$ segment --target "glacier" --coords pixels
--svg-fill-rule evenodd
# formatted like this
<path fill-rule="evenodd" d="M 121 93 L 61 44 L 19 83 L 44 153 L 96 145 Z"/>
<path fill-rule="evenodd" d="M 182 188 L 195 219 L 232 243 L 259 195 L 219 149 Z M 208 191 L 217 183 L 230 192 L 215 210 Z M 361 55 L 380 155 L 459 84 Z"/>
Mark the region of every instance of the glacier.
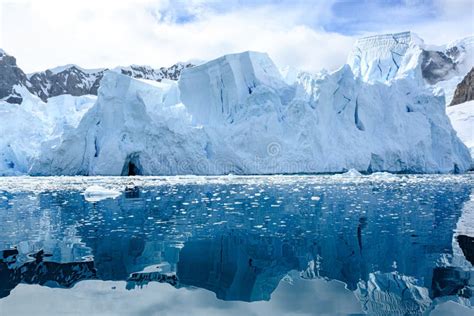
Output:
<path fill-rule="evenodd" d="M 63 134 L 68 130 L 75 130 L 83 116 L 94 104 L 97 98 L 91 95 L 87 95 L 76 97 L 65 95 L 49 98 L 47 103 L 32 95 L 25 89 L 21 87 L 16 87 L 23 97 L 23 101 L 21 105 L 8 103 L 0 100 L 0 146 L 0 175 L 5 176 L 19 175 L 28 173 L 33 163 L 37 158 L 42 146 L 46 148 L 53 148 L 61 142 Z"/>
<path fill-rule="evenodd" d="M 395 79 L 408 77 L 417 81 L 421 81 L 421 63 L 419 63 L 420 57 L 423 51 L 423 40 L 413 33 L 409 32 L 402 32 L 404 33 L 378 35 L 362 38 L 356 41 L 352 51 L 348 57 L 347 64 L 350 65 L 355 75 L 368 82 L 388 82 Z"/>
<path fill-rule="evenodd" d="M 5 128 L 0 149 L 1 156 L 0 174 L 65 175 L 135 175 L 323 173 L 343 172 L 352 169 L 362 172 L 458 173 L 471 168 L 470 152 L 457 136 L 446 114 L 444 94 L 435 95 L 431 86 L 426 85 L 422 67 L 424 47 L 421 39 L 410 32 L 366 38 L 358 41 L 348 59 L 348 63 L 332 73 L 324 72 L 313 74 L 305 73 L 284 77 L 266 53 L 246 52 L 227 55 L 197 66 L 182 69 L 179 80 L 161 79 L 157 81 L 135 78 L 117 71 L 104 71 L 97 96 L 61 96 L 42 101 L 25 89 L 18 88 L 24 100 L 15 110 L 4 101 L 0 101 L 0 108 L 19 116 L 20 128 L 9 127 L 6 116 L 0 118 Z M 56 98 L 68 99 L 70 104 L 62 109 Z M 26 107 L 27 102 L 42 105 Z M 27 125 L 32 119 L 39 126 Z M 28 135 L 17 142 L 21 135 Z"/>

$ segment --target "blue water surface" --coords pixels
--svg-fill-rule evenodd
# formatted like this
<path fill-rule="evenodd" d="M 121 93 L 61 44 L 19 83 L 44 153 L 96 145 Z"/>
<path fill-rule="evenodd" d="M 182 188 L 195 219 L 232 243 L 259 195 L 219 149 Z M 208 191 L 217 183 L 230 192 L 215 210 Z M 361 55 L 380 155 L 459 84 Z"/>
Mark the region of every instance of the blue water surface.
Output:
<path fill-rule="evenodd" d="M 364 176 L 347 178 L 340 176 L 221 177 L 159 178 L 136 177 L 126 178 L 25 178 L 0 180 L 0 315 L 30 314 L 171 315 L 187 313 L 191 315 L 270 315 L 370 314 L 379 315 L 473 315 L 474 298 L 474 235 L 469 226 L 474 227 L 471 193 L 474 181 L 474 174 L 461 175 Z M 121 194 L 115 198 L 88 200 L 83 193 L 90 184 L 118 190 Z"/>

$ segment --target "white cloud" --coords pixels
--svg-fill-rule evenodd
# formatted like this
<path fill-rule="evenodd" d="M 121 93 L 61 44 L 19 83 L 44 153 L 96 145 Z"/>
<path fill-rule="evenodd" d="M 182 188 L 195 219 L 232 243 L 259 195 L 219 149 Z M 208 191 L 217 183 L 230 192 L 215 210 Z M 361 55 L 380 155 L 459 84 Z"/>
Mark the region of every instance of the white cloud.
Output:
<path fill-rule="evenodd" d="M 455 40 L 474 35 L 474 2 L 471 0 L 434 0 L 430 1 L 422 0 L 404 0 L 409 3 L 407 7 L 419 12 L 417 15 L 422 15 L 422 11 L 426 14 L 431 14 L 432 16 L 397 24 L 389 26 L 382 25 L 375 31 L 380 32 L 396 32 L 402 30 L 409 30 L 414 32 L 424 39 L 426 44 L 433 44 L 440 45 L 447 44 Z"/>
<path fill-rule="evenodd" d="M 0 0 L 0 46 L 16 57 L 20 66 L 30 72 L 69 63 L 74 63 L 91 68 L 133 64 L 148 64 L 154 66 L 164 66 L 191 59 L 211 59 L 227 53 L 249 50 L 267 51 L 279 66 L 288 65 L 312 71 L 323 68 L 334 69 L 344 63 L 355 37 L 325 32 L 323 28 L 332 19 L 338 19 L 331 10 L 334 1 L 321 1 L 310 5 L 305 1 L 297 1 L 282 5 L 272 5 L 265 1 L 266 5 L 239 5 L 239 1 L 197 0 L 184 1 L 178 0 L 40 0 Z M 428 43 L 441 44 L 472 33 L 472 22 L 466 22 L 473 14 L 464 12 L 460 18 L 459 13 L 469 7 L 469 1 L 459 0 L 465 4 L 459 5 L 447 0 L 435 0 L 436 8 L 444 13 L 437 19 L 411 25 L 398 25 L 390 22 L 390 26 L 378 25 L 364 34 L 379 32 L 394 32 L 412 29 L 420 34 Z M 179 19 L 190 20 L 183 24 L 176 23 Z"/>
<path fill-rule="evenodd" d="M 250 9 L 238 9 L 222 13 L 207 11 L 201 8 L 202 1 L 193 1 L 193 5 L 187 8 L 199 17 L 191 23 L 177 24 L 168 19 L 160 20 L 162 11 L 172 7 L 169 1 L 142 0 L 138 1 L 113 1 L 84 0 L 78 1 L 44 0 L 40 1 L 3 1 L 2 40 L 0 44 L 7 52 L 17 57 L 18 63 L 27 71 L 36 71 L 61 64 L 76 63 L 86 67 L 96 67 L 135 64 L 150 64 L 154 66 L 170 65 L 177 61 L 185 61 L 191 59 L 209 59 L 228 53 L 249 50 L 266 51 L 279 64 L 293 66 L 310 70 L 318 70 L 324 67 L 334 69 L 344 62 L 354 39 L 338 34 L 329 34 L 323 31 L 316 31 L 298 22 L 299 15 L 297 10 L 280 11 L 270 6 Z"/>

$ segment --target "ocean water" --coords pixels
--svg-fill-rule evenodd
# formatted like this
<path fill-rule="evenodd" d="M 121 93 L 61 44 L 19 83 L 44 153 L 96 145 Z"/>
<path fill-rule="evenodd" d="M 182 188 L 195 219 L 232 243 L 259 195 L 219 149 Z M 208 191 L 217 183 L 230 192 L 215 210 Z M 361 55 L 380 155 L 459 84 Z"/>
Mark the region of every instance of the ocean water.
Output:
<path fill-rule="evenodd" d="M 128 177 L 32 177 L 0 178 L 0 315 L 184 315 L 426 315 L 474 315 L 474 174 L 456 175 L 392 175 L 379 173 L 370 176 L 344 175 L 320 176 Z M 92 186 L 111 190 L 117 194 L 88 196 L 83 193 Z"/>

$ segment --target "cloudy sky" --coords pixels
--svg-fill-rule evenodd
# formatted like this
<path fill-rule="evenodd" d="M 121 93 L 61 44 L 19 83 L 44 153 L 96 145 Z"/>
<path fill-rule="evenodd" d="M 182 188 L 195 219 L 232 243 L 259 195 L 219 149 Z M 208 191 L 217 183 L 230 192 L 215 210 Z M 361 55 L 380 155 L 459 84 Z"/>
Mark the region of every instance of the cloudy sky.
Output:
<path fill-rule="evenodd" d="M 297 68 L 314 71 L 324 68 L 332 70 L 343 64 L 356 37 L 378 33 L 412 30 L 420 35 L 428 44 L 443 44 L 459 38 L 474 34 L 474 0 L 468 0 L 248 0 L 31 0 L 0 0 L 0 47 L 17 58 L 18 63 L 26 72 L 30 72 L 71 63 L 90 68 L 135 64 L 148 64 L 156 67 L 171 65 L 177 61 L 208 60 L 227 53 L 249 50 L 267 51 L 278 66 L 290 65 Z"/>

